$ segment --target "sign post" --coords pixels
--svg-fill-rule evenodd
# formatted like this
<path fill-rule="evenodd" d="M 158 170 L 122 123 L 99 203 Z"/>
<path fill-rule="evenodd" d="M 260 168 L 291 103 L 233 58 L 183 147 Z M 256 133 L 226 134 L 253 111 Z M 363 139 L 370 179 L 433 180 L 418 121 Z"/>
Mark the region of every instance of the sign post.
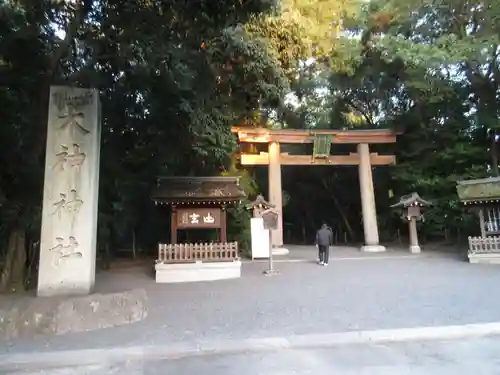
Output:
<path fill-rule="evenodd" d="M 271 276 L 280 274 L 273 267 L 272 241 L 272 230 L 278 229 L 278 220 L 279 214 L 272 209 L 266 209 L 262 214 L 264 229 L 267 229 L 269 232 L 269 265 L 268 270 L 262 272 L 267 276 Z"/>

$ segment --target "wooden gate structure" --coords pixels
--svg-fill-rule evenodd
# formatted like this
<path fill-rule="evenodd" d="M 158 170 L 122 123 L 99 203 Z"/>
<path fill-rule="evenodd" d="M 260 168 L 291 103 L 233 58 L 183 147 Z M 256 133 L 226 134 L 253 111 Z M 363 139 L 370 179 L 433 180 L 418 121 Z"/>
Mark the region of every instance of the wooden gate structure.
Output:
<path fill-rule="evenodd" d="M 379 244 L 379 239 L 372 172 L 372 166 L 377 166 L 395 164 L 395 155 L 380 155 L 376 153 L 370 153 L 369 144 L 387 144 L 396 142 L 397 132 L 387 129 L 365 130 L 274 130 L 265 128 L 233 127 L 232 132 L 237 135 L 238 141 L 245 144 L 267 144 L 268 151 L 259 153 L 241 152 L 240 161 L 243 166 L 267 165 L 269 176 L 269 202 L 274 205 L 279 214 L 279 222 L 278 229 L 273 231 L 272 240 L 273 248 L 283 247 L 282 185 L 281 180 L 281 165 L 357 165 L 359 170 L 359 178 L 361 197 L 365 244 L 361 249 L 365 251 L 385 251 L 384 247 Z M 293 155 L 280 151 L 280 144 L 314 144 L 313 155 Z M 351 144 L 357 146 L 357 152 L 353 152 L 347 155 L 331 155 L 331 146 L 336 144 Z"/>

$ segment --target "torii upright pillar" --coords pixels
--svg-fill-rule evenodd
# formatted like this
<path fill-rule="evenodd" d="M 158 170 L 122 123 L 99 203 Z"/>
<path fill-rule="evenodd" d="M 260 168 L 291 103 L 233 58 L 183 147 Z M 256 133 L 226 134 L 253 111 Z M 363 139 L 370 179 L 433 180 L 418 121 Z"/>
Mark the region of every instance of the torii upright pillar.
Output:
<path fill-rule="evenodd" d="M 269 202 L 275 206 L 275 210 L 279 214 L 278 221 L 278 229 L 272 231 L 271 243 L 274 249 L 282 248 L 283 244 L 283 211 L 282 192 L 281 173 L 280 150 L 280 142 L 269 142 L 268 147 L 269 166 L 268 170 L 269 188 Z"/>
<path fill-rule="evenodd" d="M 376 209 L 372 171 L 370 156 L 369 145 L 365 143 L 358 144 L 359 164 L 359 179 L 361 198 L 363 223 L 365 240 L 364 246 L 360 249 L 363 251 L 370 252 L 381 252 L 385 251 L 385 247 L 379 244 L 379 238 Z"/>

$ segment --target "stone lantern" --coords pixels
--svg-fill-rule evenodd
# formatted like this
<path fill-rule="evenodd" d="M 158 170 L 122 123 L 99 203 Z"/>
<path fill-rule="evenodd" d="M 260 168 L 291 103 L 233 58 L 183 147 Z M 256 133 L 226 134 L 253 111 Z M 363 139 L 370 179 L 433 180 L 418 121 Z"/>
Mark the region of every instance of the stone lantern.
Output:
<path fill-rule="evenodd" d="M 409 223 L 409 234 L 410 242 L 409 249 L 411 253 L 420 253 L 421 251 L 418 240 L 417 225 L 417 221 L 424 220 L 422 209 L 432 205 L 432 203 L 421 198 L 418 193 L 414 192 L 412 193 L 401 197 L 399 202 L 389 207 L 400 210 L 401 214 L 401 218 Z"/>

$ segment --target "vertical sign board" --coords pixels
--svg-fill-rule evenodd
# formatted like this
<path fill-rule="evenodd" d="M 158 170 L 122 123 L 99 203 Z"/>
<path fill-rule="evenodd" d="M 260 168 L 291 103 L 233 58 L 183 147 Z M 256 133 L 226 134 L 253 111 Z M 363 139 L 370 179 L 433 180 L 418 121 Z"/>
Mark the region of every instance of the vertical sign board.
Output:
<path fill-rule="evenodd" d="M 271 209 L 267 210 L 262 213 L 263 223 L 264 229 L 273 230 L 279 229 L 278 228 L 278 220 L 279 214 L 275 211 Z"/>
<path fill-rule="evenodd" d="M 252 259 L 261 258 L 268 258 L 270 254 L 269 230 L 265 229 L 264 226 L 263 219 L 260 217 L 253 217 L 250 222 L 251 226 L 251 239 Z"/>
<path fill-rule="evenodd" d="M 272 231 L 278 229 L 279 225 L 278 220 L 279 216 L 278 212 L 277 212 L 272 209 L 268 209 L 262 213 L 262 216 L 264 229 L 267 229 L 269 232 L 269 269 L 263 273 L 270 276 L 280 273 L 273 269 L 272 242 Z"/>
<path fill-rule="evenodd" d="M 40 255 L 38 287 L 38 295 L 43 296 L 70 294 L 86 294 L 92 291 L 95 281 L 96 243 L 99 173 L 100 143 L 100 110 L 98 90 L 56 86 L 52 86 L 50 91 L 43 204 Z"/>

